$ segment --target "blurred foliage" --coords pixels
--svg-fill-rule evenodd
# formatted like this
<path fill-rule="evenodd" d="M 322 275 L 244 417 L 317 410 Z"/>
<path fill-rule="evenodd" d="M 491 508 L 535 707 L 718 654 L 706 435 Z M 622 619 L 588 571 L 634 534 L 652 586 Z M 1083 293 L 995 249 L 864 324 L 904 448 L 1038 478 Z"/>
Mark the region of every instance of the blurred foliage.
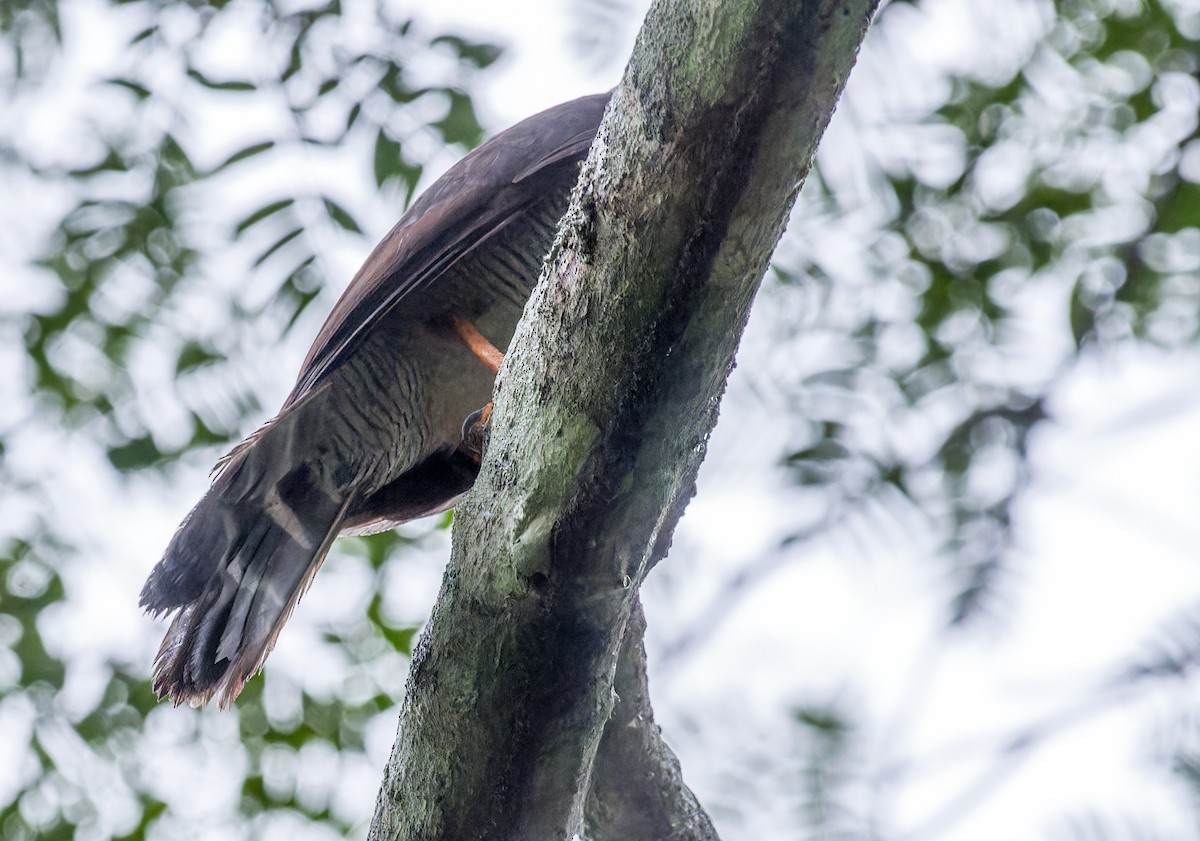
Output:
<path fill-rule="evenodd" d="M 231 219 L 232 229 L 217 234 L 229 247 L 244 244 L 254 250 L 255 283 L 264 286 L 250 303 L 235 296 L 215 303 L 223 308 L 216 329 L 197 331 L 190 315 L 203 273 L 192 207 L 205 184 L 225 185 L 249 168 L 302 167 L 305 150 L 344 146 L 365 135 L 377 145 L 373 172 L 376 186 L 395 184 L 410 198 L 424 169 L 402 142 L 422 132 L 469 149 L 483 137 L 469 96 L 459 87 L 473 69 L 488 67 L 498 56 L 497 48 L 446 34 L 424 41 L 409 33 L 413 23 L 375 11 L 379 37 L 360 44 L 339 2 L 295 12 L 273 2 L 186 5 L 123 2 L 113 28 L 133 31 L 114 75 L 93 84 L 94 95 L 120 116 L 89 113 L 91 136 L 50 158 L 12 131 L 4 139 L 3 156 L 45 182 L 71 184 L 74 199 L 38 263 L 57 279 L 59 301 L 45 311 L 26 312 L 21 326 L 34 375 L 32 386 L 76 426 L 100 418 L 109 421 L 109 458 L 120 471 L 141 468 L 194 447 L 227 442 L 238 435 L 243 416 L 259 409 L 250 391 L 230 395 L 224 413 L 205 405 L 190 406 L 191 437 L 165 449 L 152 433 L 148 410 L 138 404 L 128 367 L 147 344 L 168 357 L 182 392 L 193 373 L 229 359 L 229 325 L 272 316 L 285 332 L 317 295 L 322 285 L 313 230 L 324 224 L 359 235 L 363 228 L 340 200 L 310 178 L 294 178 L 289 194 L 260 197 L 266 201 Z M 63 47 L 57 4 L 34 4 L 8 21 L 12 55 L 9 98 L 31 97 Z M 282 120 L 212 163 L 198 164 L 187 149 L 203 139 L 201 122 L 207 96 L 244 98 L 238 109 L 268 111 Z M 218 78 L 207 69 L 235 26 L 260 45 L 243 78 Z M 417 84 L 407 67 L 422 60 L 422 52 L 446 54 L 455 64 L 448 85 Z M 130 26 L 134 14 L 146 27 Z"/>
<path fill-rule="evenodd" d="M 115 474 L 134 477 L 158 473 L 186 453 L 210 461 L 263 418 L 255 353 L 272 353 L 327 284 L 321 253 L 340 236 L 370 248 L 337 156 L 369 161 L 357 183 L 360 191 L 376 191 L 393 219 L 412 196 L 428 159 L 447 143 L 467 149 L 483 138 L 469 91 L 477 74 L 497 60 L 499 48 L 448 33 L 427 33 L 388 4 L 344 3 L 108 1 L 90 5 L 34 0 L 0 4 L 0 112 L 0 180 L 11 186 L 7 201 L 30 195 L 48 239 L 24 244 L 32 263 L 19 281 L 29 295 L 0 307 L 0 331 L 25 350 L 15 364 L 18 398 L 23 387 L 34 401 L 0 411 L 0 504 L 10 512 L 0 529 L 0 740 L 6 768 L 0 776 L 0 835 L 7 839 L 216 837 L 261 837 L 286 827 L 339 837 L 366 832 L 362 807 L 347 805 L 345 788 L 365 776 L 372 791 L 378 771 L 366 758 L 366 732 L 375 720 L 394 722 L 403 666 L 416 629 L 389 617 L 382 600 L 389 560 L 410 538 L 388 533 L 350 547 L 350 556 L 372 581 L 367 610 L 356 621 L 329 626 L 324 641 L 359 678 L 332 694 L 280 679 L 252 681 L 232 713 L 169 710 L 151 695 L 146 651 L 110 652 L 84 663 L 48 641 L 53 627 L 73 608 L 67 571 L 86 552 L 54 518 L 61 489 L 12 455 L 47 441 L 96 441 Z M 243 200 L 236 185 L 260 173 L 273 174 L 268 189 Z M 78 56 L 90 57 L 101 69 L 70 87 Z M 231 772 L 245 780 L 236 792 L 215 781 Z M 317 758 L 325 776 L 312 780 L 311 759 Z M 391 682 L 368 679 L 374 673 L 392 674 Z"/>
<path fill-rule="evenodd" d="M 627 0 L 571 0 L 565 5 L 570 24 L 570 40 L 580 57 L 592 67 L 597 69 L 624 59 L 617 51 L 626 39 L 622 37 L 622 29 L 635 17 L 636 7 Z"/>
<path fill-rule="evenodd" d="M 0 833 L 6 839 L 196 837 L 198 821 L 211 837 L 362 835 L 364 817 L 344 789 L 379 782 L 364 755 L 372 726 L 395 727 L 395 660 L 411 650 L 414 628 L 391 618 L 384 601 L 398 548 L 412 539 L 391 533 L 350 545 L 345 555 L 369 592 L 354 619 L 326 624 L 317 645 L 352 675 L 342 692 L 327 692 L 279 669 L 249 683 L 234 712 L 188 712 L 155 704 L 144 651 L 71 656 L 54 639 L 71 601 L 71 575 L 94 547 L 77 545 L 63 489 L 15 453 L 29 447 L 94 442 L 107 471 L 127 483 L 165 475 L 175 463 L 210 462 L 271 410 L 260 403 L 265 365 L 331 283 L 324 254 L 347 241 L 366 251 L 365 192 L 396 216 L 445 144 L 468 148 L 482 137 L 470 93 L 476 77 L 499 58 L 498 48 L 447 33 L 430 34 L 382 3 L 100 1 L 89 6 L 30 0 L 0 4 L 0 111 L 0 178 L 30 202 L 30 228 L 53 233 L 33 244 L 20 283 L 30 302 L 0 302 L 0 362 L 14 371 L 15 397 L 0 404 L 0 732 L 9 776 L 0 775 Z M 842 107 L 854 137 L 818 159 L 761 295 L 772 346 L 750 371 L 789 428 L 782 466 L 795 493 L 815 503 L 761 567 L 764 575 L 820 536 L 933 532 L 947 577 L 945 625 L 958 631 L 1002 614 L 1017 538 L 1013 508 L 1028 480 L 1029 439 L 1051 416 L 1054 387 L 1081 355 L 1135 340 L 1172 348 L 1195 344 L 1200 324 L 1200 148 L 1197 138 L 1198 10 L 1182 2 L 1011 1 L 1012 26 L 1038 29 L 1028 49 L 1000 68 L 985 55 L 934 80 L 915 80 L 869 53 L 891 49 L 892 29 L 923 13 L 920 1 L 886 5 Z M 786 796 L 801 838 L 883 838 L 881 827 L 861 817 L 864 733 L 844 703 L 800 707 L 791 721 L 796 763 L 779 776 L 748 749 L 718 811 L 750 812 Z M 1105 691 L 1190 677 L 1200 650 L 1200 613 L 1174 621 Z M 625 2 L 576 0 L 578 44 L 597 60 Z M 63 92 L 61 78 L 82 41 L 118 45 L 95 60 L 104 69 L 81 90 Z M 1174 773 L 1198 793 L 1200 752 L 1185 741 L 1165 753 Z M 1086 818 L 1070 829 L 1078 837 L 1110 837 Z M 705 615 L 709 634 L 729 605 Z M 46 100 L 69 103 L 48 116 Z"/>
<path fill-rule="evenodd" d="M 830 839 L 876 838 L 863 807 L 865 739 L 853 723 L 858 714 L 857 705 L 839 697 L 795 706 L 779 728 L 732 750 L 722 777 L 721 795 L 705 804 L 717 817 L 735 817 L 747 831 L 745 837 L 776 837 Z"/>
<path fill-rule="evenodd" d="M 859 165 L 872 190 L 867 200 L 819 158 L 766 294 L 776 298 L 783 362 L 767 372 L 782 383 L 800 424 L 785 463 L 795 483 L 831 493 L 821 528 L 855 518 L 916 516 L 940 533 L 954 593 L 946 614 L 950 626 L 963 626 L 999 605 L 1013 546 L 1012 506 L 1028 479 L 1029 436 L 1048 416 L 1048 399 L 1064 374 L 1082 354 L 1132 339 L 1172 348 L 1195 344 L 1200 326 L 1200 242 L 1197 11 L 1181 4 L 1081 1 L 1058 4 L 1048 24 L 1049 4 L 1015 3 L 1014 32 L 1031 17 L 1046 30 L 1010 68 L 964 68 L 946 79 L 944 99 L 917 115 L 900 82 L 856 79 L 862 86 L 877 82 L 876 96 L 899 100 L 884 124 L 856 125 L 864 136 Z M 919 14 L 912 4 L 892 4 L 880 18 L 876 40 L 887 42 L 891 20 Z M 865 214 L 873 226 L 826 247 L 821 241 L 836 226 L 850 226 Z M 820 352 L 796 365 L 792 345 L 801 335 Z"/>
<path fill-rule="evenodd" d="M 764 284 L 752 319 L 763 329 L 762 347 L 740 351 L 741 370 L 764 416 L 777 419 L 788 438 L 781 464 L 797 514 L 782 538 L 721 584 L 693 626 L 673 631 L 663 653 L 669 667 L 717 632 L 743 595 L 821 541 L 838 540 L 880 557 L 915 544 L 944 571 L 944 652 L 952 635 L 1002 625 L 1020 575 L 1019 501 L 1030 480 L 1030 442 L 1050 422 L 1057 388 L 1080 360 L 1135 341 L 1164 349 L 1195 348 L 1200 330 L 1200 7 L 1195 2 L 1088 0 L 1055 3 L 1014 0 L 971 7 L 996 33 L 996 46 L 934 73 L 904 40 L 923 25 L 924 3 L 892 2 L 880 12 Z M 755 796 L 730 782 L 732 803 L 717 804 L 744 817 L 786 798 L 806 816 L 798 838 L 889 838 L 888 824 L 870 820 L 872 808 L 884 810 L 910 767 L 847 767 L 842 735 L 863 730 L 867 717 L 834 702 L 815 719 L 798 714 L 813 736 L 795 750 L 811 786 Z M 986 769 L 926 823 L 898 837 L 936 838 L 995 790 L 1035 747 L 1090 716 L 1170 686 L 1184 709 L 1194 709 L 1195 666 L 1200 660 L 1199 609 L 1164 621 L 1161 635 L 1066 714 L 1035 723 L 1000 746 Z M 1176 724 L 1154 775 L 1170 769 L 1200 807 L 1200 784 L 1194 738 L 1181 739 Z M 1100 815 L 1065 824 L 1065 837 L 1149 839 L 1163 836 L 1136 821 Z M 761 759 L 752 745 L 732 748 L 742 772 L 762 782 L 796 770 Z M 891 764 L 890 732 L 875 736 L 881 765 Z M 930 674 L 913 675 L 915 697 Z"/>

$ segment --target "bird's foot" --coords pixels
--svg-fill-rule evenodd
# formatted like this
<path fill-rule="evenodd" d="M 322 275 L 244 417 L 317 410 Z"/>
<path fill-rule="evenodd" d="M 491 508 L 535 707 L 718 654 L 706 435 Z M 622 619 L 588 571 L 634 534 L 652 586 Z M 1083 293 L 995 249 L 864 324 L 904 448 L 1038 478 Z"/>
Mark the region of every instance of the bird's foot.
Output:
<path fill-rule="evenodd" d="M 493 408 L 493 403 L 489 402 L 486 406 L 472 413 L 464 420 L 461 433 L 461 449 L 477 463 L 480 463 L 490 434 L 490 418 Z"/>

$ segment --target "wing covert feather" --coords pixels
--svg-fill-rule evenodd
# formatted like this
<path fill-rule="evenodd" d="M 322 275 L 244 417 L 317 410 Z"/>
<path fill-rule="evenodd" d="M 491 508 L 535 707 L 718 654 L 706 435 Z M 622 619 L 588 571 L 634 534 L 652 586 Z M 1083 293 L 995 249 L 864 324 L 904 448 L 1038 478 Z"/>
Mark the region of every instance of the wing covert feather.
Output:
<path fill-rule="evenodd" d="M 302 365 L 295 387 L 285 403 L 285 409 L 311 391 L 329 371 L 349 357 L 374 325 L 414 291 L 432 285 L 449 268 L 515 219 L 540 196 L 541 181 L 561 167 L 573 165 L 586 156 L 611 93 L 577 99 L 530 117 L 476 148 L 431 185 L 373 250 L 331 312 Z"/>

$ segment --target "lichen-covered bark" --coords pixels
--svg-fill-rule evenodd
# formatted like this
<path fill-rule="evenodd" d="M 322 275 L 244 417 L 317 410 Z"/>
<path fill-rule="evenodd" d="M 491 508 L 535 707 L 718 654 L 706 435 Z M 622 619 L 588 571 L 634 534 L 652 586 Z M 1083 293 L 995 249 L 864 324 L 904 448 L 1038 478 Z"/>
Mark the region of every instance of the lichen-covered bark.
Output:
<path fill-rule="evenodd" d="M 639 674 L 640 626 L 629 623 L 639 584 L 667 547 L 676 521 L 690 495 L 749 307 L 819 137 L 831 113 L 877 0 L 659 0 L 652 9 L 594 146 L 544 278 L 526 311 L 497 386 L 492 438 L 477 485 L 457 512 L 453 552 L 437 605 L 414 659 L 397 741 L 386 774 L 370 836 L 377 839 L 566 839 L 585 832 L 614 838 L 639 798 L 611 776 L 626 746 L 604 734 L 614 710 L 614 680 Z M 692 797 L 668 789 L 682 785 L 667 752 L 659 754 L 662 790 L 641 801 L 688 838 L 716 837 Z"/>
<path fill-rule="evenodd" d="M 718 837 L 706 812 L 683 781 L 679 763 L 655 723 L 649 695 L 644 646 L 645 617 L 636 601 L 627 625 L 614 680 L 615 706 L 606 725 L 594 762 L 592 785 L 586 801 L 584 837 L 592 841 L 630 841 L 634 839 L 652 839 L 656 841 L 715 841 Z"/>

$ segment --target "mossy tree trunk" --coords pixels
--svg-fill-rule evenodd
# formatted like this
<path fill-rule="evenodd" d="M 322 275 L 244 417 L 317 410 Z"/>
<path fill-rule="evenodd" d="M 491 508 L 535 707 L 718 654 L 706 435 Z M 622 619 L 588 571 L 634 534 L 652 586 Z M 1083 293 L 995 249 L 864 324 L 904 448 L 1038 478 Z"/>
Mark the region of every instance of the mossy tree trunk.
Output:
<path fill-rule="evenodd" d="M 646 681 L 638 587 L 664 553 L 690 496 L 750 305 L 878 0 L 659 0 L 649 12 L 626 72 L 610 106 L 542 279 L 528 307 L 497 385 L 490 443 L 478 482 L 457 513 L 452 555 L 432 618 L 415 654 L 400 726 L 371 829 L 372 839 L 704 839 L 717 837 L 653 722 Z"/>

